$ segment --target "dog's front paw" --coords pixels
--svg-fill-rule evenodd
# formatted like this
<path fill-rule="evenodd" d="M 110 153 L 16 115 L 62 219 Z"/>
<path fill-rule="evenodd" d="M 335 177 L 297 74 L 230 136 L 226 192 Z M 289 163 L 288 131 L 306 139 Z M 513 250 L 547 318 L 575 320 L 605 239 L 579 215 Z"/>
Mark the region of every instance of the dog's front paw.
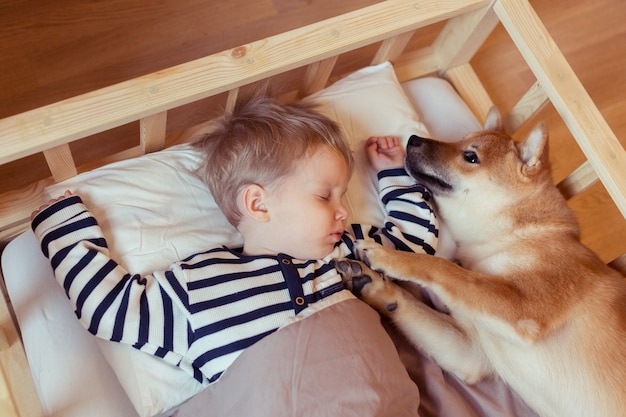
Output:
<path fill-rule="evenodd" d="M 335 265 L 342 278 L 345 286 L 354 294 L 358 297 L 379 310 L 388 313 L 392 312 L 397 309 L 398 305 L 396 295 L 397 287 L 384 276 L 368 267 L 365 263 L 357 260 L 341 259 L 335 261 Z"/>
<path fill-rule="evenodd" d="M 354 250 L 356 257 L 366 263 L 371 268 L 385 275 L 384 259 L 388 250 L 379 244 L 367 241 L 360 240 L 355 242 L 354 246 Z"/>
<path fill-rule="evenodd" d="M 356 261 L 345 259 L 335 260 L 335 265 L 341 276 L 345 286 L 358 297 L 362 297 L 362 290 L 364 286 L 372 282 L 372 277 L 364 273 L 365 268 L 369 269 L 366 265 L 359 261 Z"/>

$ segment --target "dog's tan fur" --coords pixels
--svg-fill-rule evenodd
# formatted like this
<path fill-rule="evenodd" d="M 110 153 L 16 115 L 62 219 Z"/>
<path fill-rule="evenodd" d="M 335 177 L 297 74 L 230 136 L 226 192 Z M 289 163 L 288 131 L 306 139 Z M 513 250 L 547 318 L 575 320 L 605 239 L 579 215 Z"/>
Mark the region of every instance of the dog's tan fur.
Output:
<path fill-rule="evenodd" d="M 499 113 L 491 112 L 484 131 L 471 134 L 459 143 L 450 144 L 414 139 L 407 149 L 407 168 L 411 175 L 431 189 L 442 221 L 446 223 L 457 245 L 456 257 L 462 267 L 439 257 L 387 250 L 375 244 L 359 243 L 357 250 L 365 264 L 341 262 L 340 268 L 345 280 L 356 294 L 388 316 L 420 348 L 439 362 L 441 366 L 470 382 L 475 382 L 491 374 L 497 374 L 515 390 L 543 417 L 626 417 L 626 286 L 624 277 L 604 264 L 597 256 L 580 243 L 578 226 L 573 214 L 552 182 L 547 155 L 547 128 L 540 123 L 521 144 L 500 132 Z M 418 302 L 406 291 L 384 276 L 421 284 L 437 295 L 450 308 L 450 314 L 440 313 Z"/>

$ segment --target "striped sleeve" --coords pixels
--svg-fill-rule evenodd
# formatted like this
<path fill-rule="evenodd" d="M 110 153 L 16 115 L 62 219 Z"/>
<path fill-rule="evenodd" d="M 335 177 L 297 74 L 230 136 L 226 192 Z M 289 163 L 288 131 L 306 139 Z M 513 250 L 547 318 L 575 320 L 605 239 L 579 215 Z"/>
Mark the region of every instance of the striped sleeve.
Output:
<path fill-rule="evenodd" d="M 383 245 L 401 250 L 430 254 L 435 254 L 438 240 L 438 221 L 434 211 L 430 204 L 431 198 L 430 192 L 424 187 L 416 183 L 402 167 L 397 169 L 384 170 L 378 173 L 378 180 L 379 196 L 386 209 L 384 224 L 378 227 L 362 225 L 352 225 L 354 238 L 359 239 L 372 240 Z"/>
<path fill-rule="evenodd" d="M 137 348 L 161 357 L 176 365 L 188 349 L 187 331 L 188 327 L 188 314 L 185 308 L 185 300 L 171 295 L 176 293 L 165 283 L 165 287 L 151 275 L 143 276 L 130 273 L 109 257 L 109 250 L 100 228 L 78 196 L 71 196 L 51 205 L 33 218 L 32 227 L 41 244 L 41 250 L 50 260 L 57 280 L 70 300 L 82 325 L 94 335 L 114 341 L 130 344 Z"/>

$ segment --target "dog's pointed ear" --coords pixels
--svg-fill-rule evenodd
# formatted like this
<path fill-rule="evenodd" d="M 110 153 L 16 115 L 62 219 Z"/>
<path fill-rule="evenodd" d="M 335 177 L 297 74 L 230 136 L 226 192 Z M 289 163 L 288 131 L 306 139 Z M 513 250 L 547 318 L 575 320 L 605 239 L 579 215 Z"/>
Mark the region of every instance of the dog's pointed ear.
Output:
<path fill-rule="evenodd" d="M 485 122 L 483 126 L 484 130 L 503 132 L 503 126 L 502 117 L 500 112 L 498 108 L 494 106 L 489 111 L 486 117 Z"/>
<path fill-rule="evenodd" d="M 548 164 L 548 125 L 544 122 L 540 122 L 532 129 L 524 141 L 518 144 L 518 146 L 520 157 L 524 163 L 523 172 L 527 175 L 532 175 Z"/>

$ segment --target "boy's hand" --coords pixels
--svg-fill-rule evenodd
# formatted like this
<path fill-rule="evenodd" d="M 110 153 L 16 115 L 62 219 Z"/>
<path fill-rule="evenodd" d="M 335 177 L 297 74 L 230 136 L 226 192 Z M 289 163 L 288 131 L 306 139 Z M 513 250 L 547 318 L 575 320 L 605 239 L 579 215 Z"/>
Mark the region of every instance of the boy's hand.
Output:
<path fill-rule="evenodd" d="M 373 168 L 379 171 L 390 169 L 401 168 L 403 167 L 406 154 L 404 148 L 400 146 L 400 140 L 398 137 L 390 136 L 386 136 L 382 137 L 371 137 L 366 141 L 365 149 L 368 159 Z"/>
<path fill-rule="evenodd" d="M 54 203 L 72 195 L 71 191 L 67 190 L 66 190 L 64 194 L 58 198 L 49 200 L 47 203 L 41 206 L 36 210 L 32 212 L 31 216 L 31 220 L 39 213 Z"/>

